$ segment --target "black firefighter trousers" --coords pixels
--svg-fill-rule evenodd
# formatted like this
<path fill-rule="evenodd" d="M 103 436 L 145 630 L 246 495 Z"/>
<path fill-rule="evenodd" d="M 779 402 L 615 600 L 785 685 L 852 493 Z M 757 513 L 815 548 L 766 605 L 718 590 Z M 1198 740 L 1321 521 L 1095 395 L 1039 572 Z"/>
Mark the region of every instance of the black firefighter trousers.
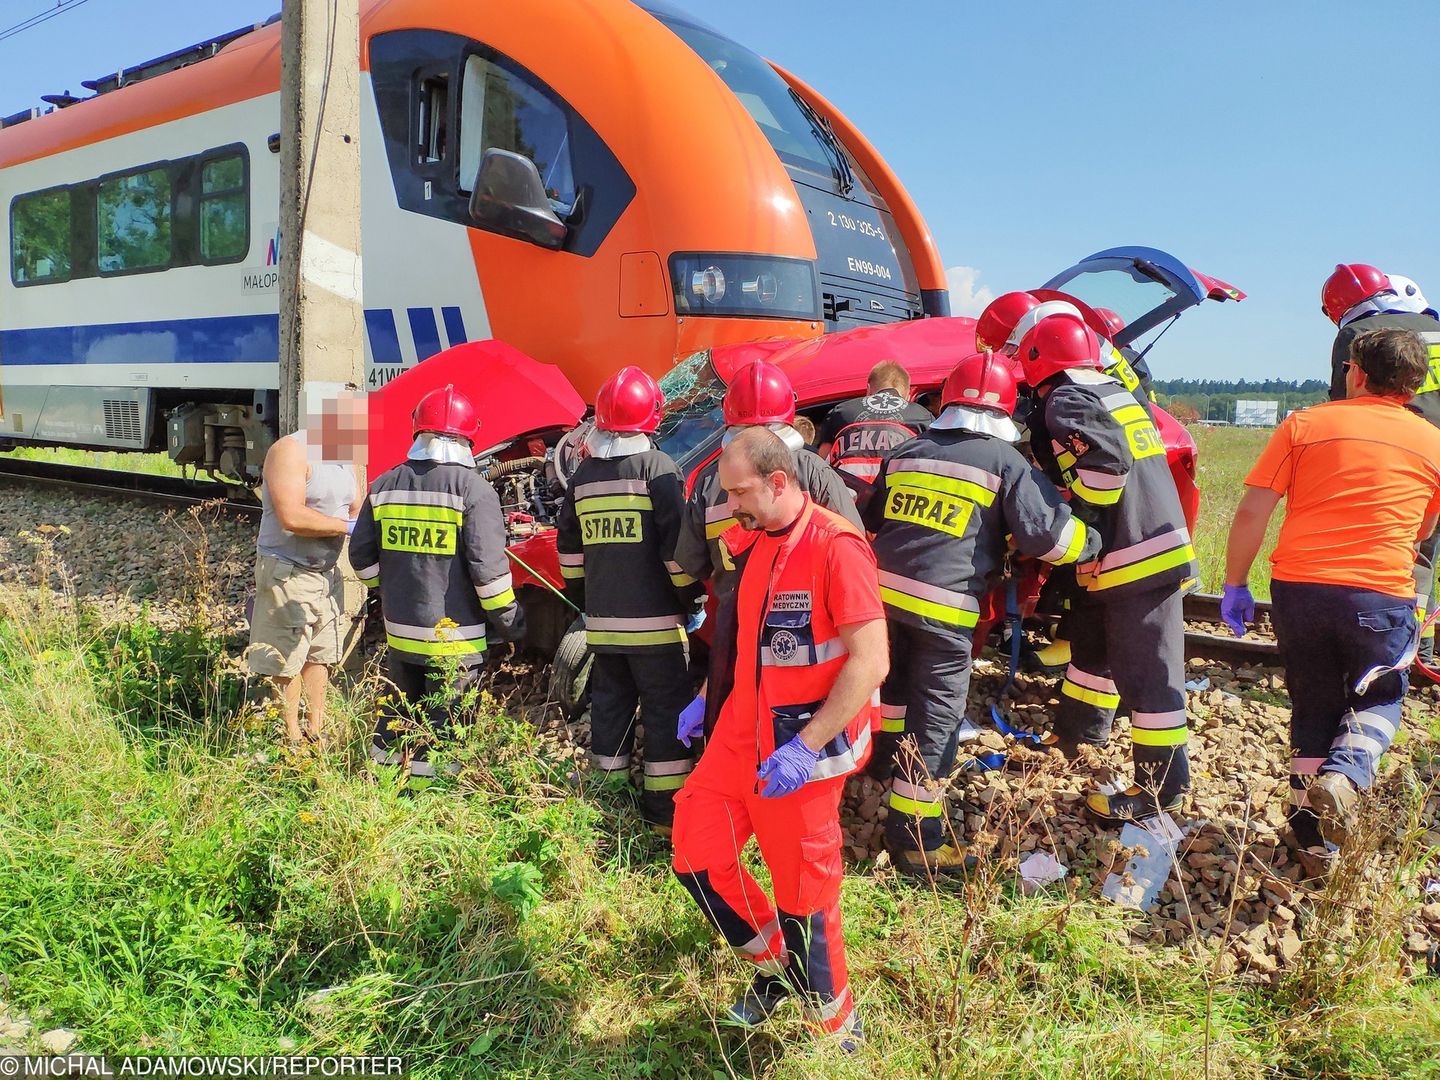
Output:
<path fill-rule="evenodd" d="M 1116 709 L 1123 701 L 1130 711 L 1135 783 L 1164 803 L 1189 789 L 1188 734 L 1184 685 L 1184 653 L 1182 595 L 1179 585 L 1109 594 L 1082 591 L 1076 596 L 1069 625 L 1072 633 L 1072 660 L 1063 679 L 1054 730 L 1067 754 L 1083 743 L 1103 746 L 1109 739 Z"/>
<path fill-rule="evenodd" d="M 483 669 L 483 653 L 479 663 L 459 667 L 448 683 L 443 671 L 423 661 L 413 662 L 403 659 L 392 648 L 386 656 L 386 676 L 391 686 L 383 694 L 370 751 L 371 760 L 382 765 L 405 765 L 412 780 L 428 780 L 434 776 L 434 768 L 428 759 L 433 743 L 449 736 L 455 724 L 468 722 L 469 716 L 462 707 L 464 695 L 478 686 Z"/>
<path fill-rule="evenodd" d="M 673 820 L 673 797 L 694 767 L 692 751 L 683 746 L 676 735 L 679 714 L 694 696 L 685 644 L 641 647 L 628 651 L 596 651 L 591 676 L 591 762 L 598 771 L 627 777 L 635 744 L 636 705 L 645 736 L 642 814 L 648 823 L 669 827 Z"/>
<path fill-rule="evenodd" d="M 946 842 L 946 819 L 943 792 L 955 762 L 960 731 L 965 718 L 971 670 L 972 639 L 968 630 L 952 635 L 933 632 L 892 619 L 890 626 L 891 669 L 881 693 L 884 721 L 902 721 L 891 767 L 892 784 L 886 822 L 886 844 L 893 851 L 934 851 Z"/>

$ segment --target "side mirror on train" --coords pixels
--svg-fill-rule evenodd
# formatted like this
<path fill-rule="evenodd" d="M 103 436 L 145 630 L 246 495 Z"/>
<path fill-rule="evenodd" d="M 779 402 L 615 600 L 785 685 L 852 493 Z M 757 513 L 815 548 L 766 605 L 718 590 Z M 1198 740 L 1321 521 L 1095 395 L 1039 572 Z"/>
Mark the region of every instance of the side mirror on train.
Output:
<path fill-rule="evenodd" d="M 488 148 L 483 153 L 469 203 L 469 212 L 472 220 L 483 228 L 553 250 L 563 248 L 569 230 L 552 209 L 537 167 L 529 158 L 517 153 L 497 148 Z"/>

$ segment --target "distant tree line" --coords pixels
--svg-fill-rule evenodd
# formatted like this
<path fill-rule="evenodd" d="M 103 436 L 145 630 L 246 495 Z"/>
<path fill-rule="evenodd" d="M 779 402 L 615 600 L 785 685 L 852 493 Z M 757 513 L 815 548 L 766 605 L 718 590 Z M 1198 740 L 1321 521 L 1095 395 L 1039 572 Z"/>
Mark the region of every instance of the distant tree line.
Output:
<path fill-rule="evenodd" d="M 1154 381 L 1153 388 L 1160 403 L 1179 419 L 1187 422 L 1201 420 L 1234 422 L 1236 400 L 1272 400 L 1278 402 L 1278 415 L 1282 417 L 1290 411 L 1328 400 L 1328 383 L 1319 379 L 1294 380 L 1272 379 L 1262 380 L 1170 379 Z"/>

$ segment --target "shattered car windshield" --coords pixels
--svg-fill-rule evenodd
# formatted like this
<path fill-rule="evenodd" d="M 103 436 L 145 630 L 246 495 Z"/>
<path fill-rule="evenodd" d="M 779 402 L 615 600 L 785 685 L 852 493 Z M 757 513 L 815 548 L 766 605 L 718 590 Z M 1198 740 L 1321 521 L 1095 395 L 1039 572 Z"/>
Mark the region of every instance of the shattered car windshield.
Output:
<path fill-rule="evenodd" d="M 666 411 L 655 438 L 658 447 L 676 461 L 683 472 L 688 472 L 701 449 L 708 449 L 724 425 L 721 407 L 726 387 L 714 371 L 709 350 L 703 350 L 682 360 L 659 381 L 666 403 Z"/>

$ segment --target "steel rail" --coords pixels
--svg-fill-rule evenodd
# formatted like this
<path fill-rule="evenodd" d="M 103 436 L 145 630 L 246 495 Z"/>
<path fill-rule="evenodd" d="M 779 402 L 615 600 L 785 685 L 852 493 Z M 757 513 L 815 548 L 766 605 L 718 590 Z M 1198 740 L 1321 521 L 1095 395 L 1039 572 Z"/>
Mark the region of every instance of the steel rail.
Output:
<path fill-rule="evenodd" d="M 180 477 L 158 476 L 89 467 L 64 465 L 0 457 L 0 481 L 10 481 L 33 486 L 48 486 L 113 497 L 140 499 L 183 508 L 214 502 L 225 512 L 241 517 L 259 519 L 261 508 L 246 488 L 213 482 L 192 480 Z"/>

